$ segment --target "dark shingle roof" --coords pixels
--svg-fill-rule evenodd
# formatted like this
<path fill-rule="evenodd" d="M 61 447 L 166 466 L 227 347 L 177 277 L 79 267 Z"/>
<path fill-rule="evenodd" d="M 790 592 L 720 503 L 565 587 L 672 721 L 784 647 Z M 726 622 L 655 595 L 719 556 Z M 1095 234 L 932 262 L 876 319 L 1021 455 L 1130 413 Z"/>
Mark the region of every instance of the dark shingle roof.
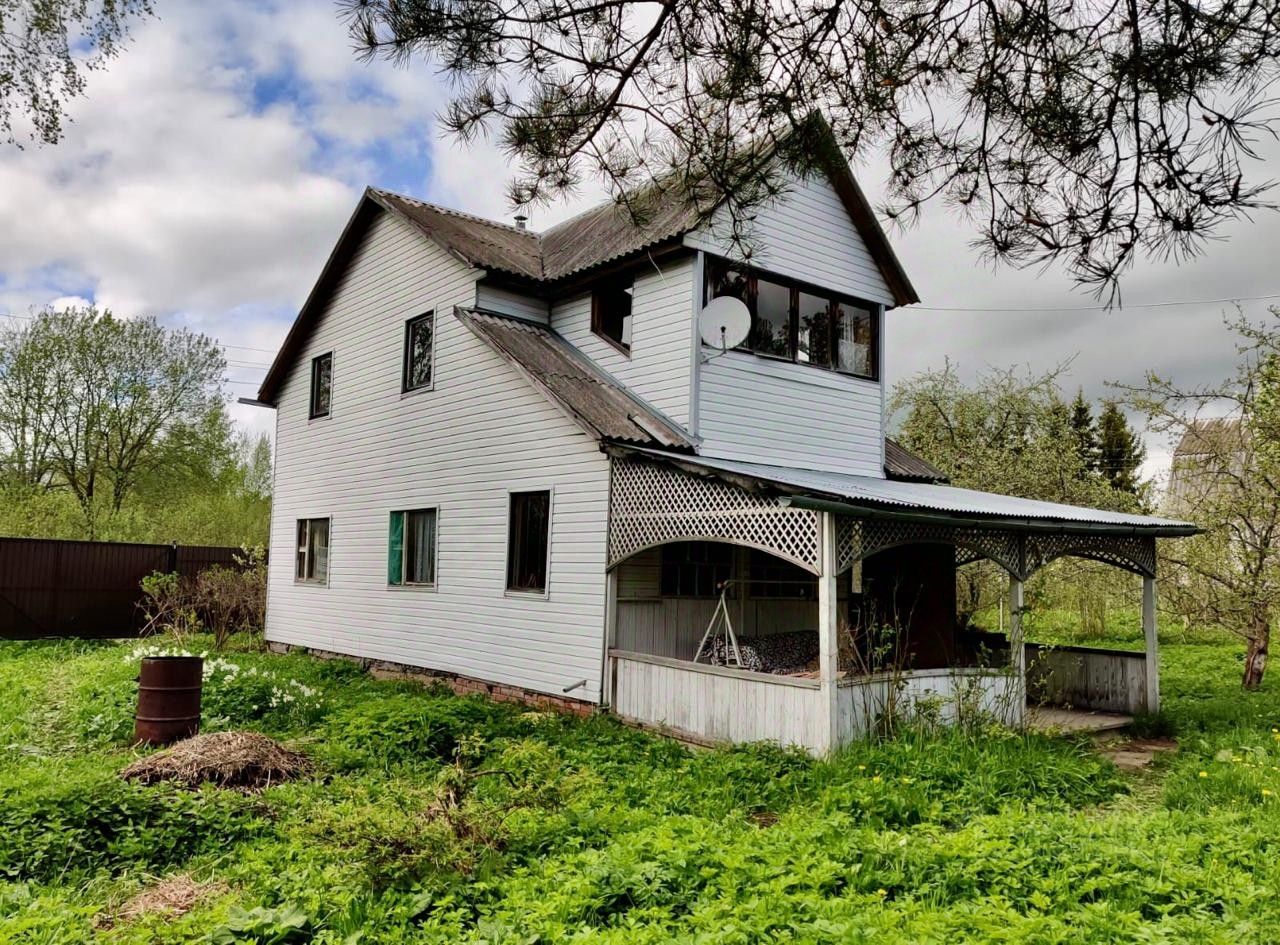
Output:
<path fill-rule="evenodd" d="M 548 279 L 563 278 L 593 267 L 621 258 L 682 235 L 698 225 L 698 213 L 680 193 L 652 198 L 642 210 L 638 222 L 628 206 L 615 202 L 602 204 L 557 225 L 542 233 L 544 270 Z"/>
<path fill-rule="evenodd" d="M 910 481 L 940 483 L 946 483 L 949 479 L 943 472 L 913 453 L 891 438 L 885 437 L 884 471 L 888 478 L 901 481 Z"/>
<path fill-rule="evenodd" d="M 454 313 L 466 326 L 524 374 L 545 395 L 597 439 L 631 444 L 690 450 L 694 446 L 678 426 L 631 394 L 625 387 L 599 369 L 583 354 L 549 328 L 517 318 L 471 309 L 455 308 Z"/>
<path fill-rule="evenodd" d="M 413 198 L 383 190 L 370 188 L 368 195 L 385 208 L 403 216 L 429 236 L 461 256 L 471 265 L 484 268 L 499 268 L 511 273 L 533 279 L 541 279 L 543 275 L 541 246 L 538 234 L 420 201 Z"/>

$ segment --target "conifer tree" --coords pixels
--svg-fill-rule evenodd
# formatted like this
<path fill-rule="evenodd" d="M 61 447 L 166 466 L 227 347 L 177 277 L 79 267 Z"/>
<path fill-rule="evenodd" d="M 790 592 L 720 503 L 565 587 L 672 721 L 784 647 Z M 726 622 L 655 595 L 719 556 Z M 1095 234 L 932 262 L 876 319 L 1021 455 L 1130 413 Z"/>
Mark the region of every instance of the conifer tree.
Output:
<path fill-rule="evenodd" d="M 1098 466 L 1102 474 L 1115 489 L 1137 495 L 1139 491 L 1138 469 L 1145 458 L 1145 448 L 1129 424 L 1127 419 L 1115 401 L 1106 401 L 1099 418 Z"/>
<path fill-rule="evenodd" d="M 1079 388 L 1071 407 L 1070 426 L 1080 464 L 1082 475 L 1096 475 L 1099 469 L 1099 450 L 1097 425 L 1093 413 L 1091 404 L 1084 397 L 1082 388 Z"/>

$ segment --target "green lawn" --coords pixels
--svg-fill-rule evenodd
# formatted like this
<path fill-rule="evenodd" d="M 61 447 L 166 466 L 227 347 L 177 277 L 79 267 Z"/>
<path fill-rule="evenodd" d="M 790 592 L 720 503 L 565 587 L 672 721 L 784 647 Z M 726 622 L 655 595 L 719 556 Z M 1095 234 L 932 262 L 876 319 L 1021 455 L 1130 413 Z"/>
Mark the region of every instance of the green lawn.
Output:
<path fill-rule="evenodd" d="M 137 664 L 133 644 L 0 644 L 0 942 L 424 942 L 457 943 L 646 942 L 1273 942 L 1280 925 L 1280 686 L 1245 695 L 1238 688 L 1241 653 L 1235 643 L 1171 643 L 1164 648 L 1165 729 L 1175 730 L 1183 749 L 1143 775 L 1122 775 L 1082 743 L 995 731 L 906 736 L 893 742 L 860 745 L 825 763 L 770 749 L 691 752 L 600 718 L 581 722 L 370 679 L 348 664 L 246 652 L 223 653 L 206 688 L 206 728 L 253 728 L 283 739 L 313 756 L 323 774 L 254 795 L 127 786 L 115 774 L 137 754 L 127 744 Z M 102 923 L 141 889 L 179 871 L 219 886 L 187 916 Z"/>

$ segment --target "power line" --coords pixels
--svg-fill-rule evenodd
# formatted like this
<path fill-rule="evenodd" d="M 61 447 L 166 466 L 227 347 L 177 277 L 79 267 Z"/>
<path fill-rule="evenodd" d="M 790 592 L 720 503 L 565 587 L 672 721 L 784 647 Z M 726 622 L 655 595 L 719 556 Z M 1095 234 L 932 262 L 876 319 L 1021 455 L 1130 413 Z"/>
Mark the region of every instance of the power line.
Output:
<path fill-rule="evenodd" d="M 1092 306 L 1062 307 L 938 307 L 913 305 L 909 308 L 914 311 L 957 312 L 994 312 L 1017 313 L 1041 312 L 1048 313 L 1098 311 L 1110 311 L 1113 307 L 1104 305 Z M 1122 309 L 1141 309 L 1261 301 L 1280 298 L 1280 293 L 1248 297 L 1238 297 L 1191 300 L 1174 300 L 1121 306 Z"/>

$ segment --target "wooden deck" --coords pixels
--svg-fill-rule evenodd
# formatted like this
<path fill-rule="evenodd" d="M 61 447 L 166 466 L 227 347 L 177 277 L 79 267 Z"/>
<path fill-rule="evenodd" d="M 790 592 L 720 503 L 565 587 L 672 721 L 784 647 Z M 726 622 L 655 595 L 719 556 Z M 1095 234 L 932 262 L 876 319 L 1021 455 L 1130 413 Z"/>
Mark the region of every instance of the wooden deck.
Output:
<path fill-rule="evenodd" d="M 1133 723 L 1133 716 L 1119 713 L 1092 710 L 1072 709 L 1044 706 L 1033 706 L 1028 709 L 1027 724 L 1030 729 L 1043 732 L 1070 733 L 1098 733 L 1118 730 L 1126 728 Z"/>

